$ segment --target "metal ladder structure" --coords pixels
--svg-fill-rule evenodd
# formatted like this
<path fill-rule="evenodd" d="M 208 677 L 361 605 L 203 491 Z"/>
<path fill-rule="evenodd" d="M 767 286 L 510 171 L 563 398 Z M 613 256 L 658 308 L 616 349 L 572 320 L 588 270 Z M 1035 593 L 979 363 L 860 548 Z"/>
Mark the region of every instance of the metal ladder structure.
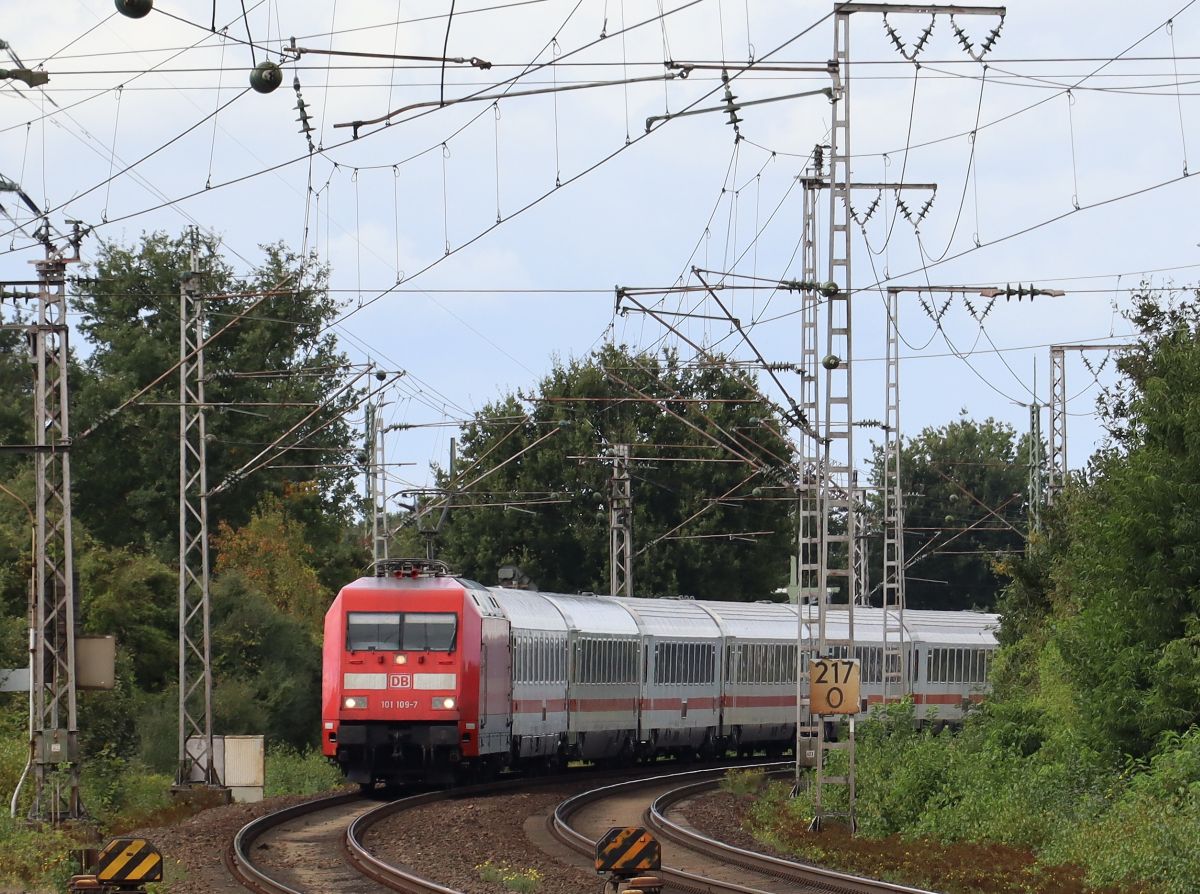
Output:
<path fill-rule="evenodd" d="M 802 456 L 802 479 L 799 486 L 797 512 L 798 547 L 793 576 L 798 628 L 797 672 L 796 787 L 800 785 L 801 766 L 815 763 L 818 728 L 809 710 L 804 687 L 808 657 L 817 651 L 815 612 L 820 596 L 821 536 L 820 472 L 821 468 L 820 413 L 817 384 L 820 372 L 819 349 L 819 316 L 822 294 L 810 287 L 801 293 L 801 406 L 809 427 L 801 432 Z M 803 176 L 802 280 L 813 285 L 818 281 L 817 211 L 822 179 L 822 154 L 819 146 L 814 152 L 813 176 Z"/>
<path fill-rule="evenodd" d="M 826 300 L 826 353 L 822 361 L 825 374 L 818 504 L 820 560 L 815 634 L 808 657 L 855 658 L 855 597 L 860 594 L 858 579 L 856 490 L 854 481 L 853 402 L 851 221 L 855 218 L 850 202 L 852 189 L 868 185 L 852 183 L 850 135 L 850 23 L 853 13 L 882 13 L 906 13 L 960 15 L 998 15 L 1003 23 L 1005 8 L 848 2 L 834 4 L 834 47 L 828 70 L 832 79 L 828 187 L 829 203 Z M 830 741 L 824 721 L 817 724 L 813 829 L 820 829 L 824 817 L 841 816 L 855 829 L 855 717 L 847 715 L 848 736 L 845 741 Z M 893 514 L 892 557 L 896 570 L 890 599 L 895 600 L 894 621 L 899 622 L 898 600 L 902 597 L 902 508 L 897 502 L 899 487 L 892 491 Z M 829 637 L 828 620 L 832 587 L 846 603 L 844 637 Z M 954 29 L 967 52 L 978 60 L 990 50 L 1000 32 L 1000 25 L 977 47 L 956 25 Z M 845 810 L 827 810 L 824 788 L 830 785 L 846 788 Z M 894 411 L 895 435 L 898 443 L 898 364 L 889 370 L 889 381 L 895 381 L 895 392 L 889 390 L 889 407 Z M 827 773 L 826 760 L 834 751 L 846 751 L 845 772 Z M 919 53 L 933 27 L 929 27 L 910 51 L 893 35 L 898 48 L 910 61 Z M 914 184 L 876 184 L 876 188 L 921 188 Z M 904 667 L 900 669 L 900 683 L 905 683 Z"/>
<path fill-rule="evenodd" d="M 884 473 L 882 487 L 884 542 L 882 591 L 882 661 L 880 669 L 884 703 L 902 700 L 911 690 L 911 679 L 907 668 L 906 631 L 904 620 L 905 590 L 904 508 L 901 474 L 901 447 L 898 310 L 899 306 L 899 290 L 889 289 L 887 295 L 884 445 Z"/>
<path fill-rule="evenodd" d="M 1043 448 L 1041 424 L 1041 406 L 1036 400 L 1030 404 L 1030 432 L 1028 458 L 1028 476 L 1029 530 L 1040 531 L 1042 526 L 1041 510 L 1045 499 L 1044 474 L 1045 458 L 1043 454 Z"/>
<path fill-rule="evenodd" d="M 850 192 L 851 188 L 850 151 L 849 59 L 850 15 L 841 6 L 835 8 L 834 49 L 830 70 L 832 81 L 828 189 L 827 280 L 831 287 L 826 291 L 826 352 L 821 364 L 824 370 L 821 458 L 819 469 L 819 504 L 820 564 L 818 572 L 816 633 L 810 658 L 836 656 L 853 657 L 854 641 L 855 550 L 857 514 L 853 490 L 853 431 L 851 305 L 852 290 Z M 854 716 L 849 717 L 849 736 L 843 740 L 833 740 L 824 722 L 817 722 L 812 827 L 818 830 L 826 817 L 842 816 L 853 829 L 855 797 L 855 753 Z M 846 636 L 829 637 L 828 620 L 831 587 L 835 587 L 846 602 Z M 843 786 L 846 791 L 845 810 L 830 810 L 825 793 L 826 786 Z M 836 751 L 846 752 L 846 769 L 830 773 L 826 763 Z"/>

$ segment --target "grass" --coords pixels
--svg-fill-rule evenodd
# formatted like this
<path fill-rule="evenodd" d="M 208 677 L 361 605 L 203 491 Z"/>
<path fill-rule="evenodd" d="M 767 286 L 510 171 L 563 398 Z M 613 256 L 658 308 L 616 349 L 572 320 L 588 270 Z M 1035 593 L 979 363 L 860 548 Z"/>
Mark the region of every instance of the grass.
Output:
<path fill-rule="evenodd" d="M 25 891 L 62 891 L 71 875 L 81 870 L 71 856 L 75 850 L 131 829 L 172 824 L 191 814 L 195 809 L 172 800 L 169 792 L 174 778 L 154 771 L 138 760 L 124 758 L 107 749 L 84 760 L 80 795 L 91 822 L 73 832 L 28 826 L 24 818 L 29 808 L 32 783 L 27 779 L 17 819 L 9 818 L 6 803 L 0 817 L 0 890 L 8 886 Z M 316 750 L 297 751 L 284 745 L 268 749 L 265 768 L 265 795 L 306 795 L 331 790 L 344 784 L 340 773 Z M 20 737 L 0 736 L 0 789 L 6 796 L 13 791 L 25 762 L 27 745 Z"/>
<path fill-rule="evenodd" d="M 722 790 L 735 795 L 755 795 L 764 787 L 766 777 L 764 770 L 755 768 L 739 769 L 734 768 L 727 771 L 720 784 Z"/>
<path fill-rule="evenodd" d="M 265 772 L 265 796 L 270 797 L 281 795 L 300 795 L 317 794 L 338 788 L 345 784 L 342 774 L 318 749 L 299 751 L 286 745 L 272 746 L 267 752 Z"/>
<path fill-rule="evenodd" d="M 500 885 L 506 889 L 521 894 L 533 894 L 539 887 L 543 877 L 541 873 L 535 868 L 528 868 L 522 869 L 509 866 L 506 862 L 496 863 L 489 860 L 475 867 L 482 881 Z"/>

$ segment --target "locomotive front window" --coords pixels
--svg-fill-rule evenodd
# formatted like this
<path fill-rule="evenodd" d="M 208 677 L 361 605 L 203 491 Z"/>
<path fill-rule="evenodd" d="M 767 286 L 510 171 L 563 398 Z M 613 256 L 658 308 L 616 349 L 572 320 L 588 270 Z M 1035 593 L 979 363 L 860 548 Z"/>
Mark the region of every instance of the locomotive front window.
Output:
<path fill-rule="evenodd" d="M 397 651 L 400 647 L 401 617 L 400 613 L 350 612 L 347 616 L 347 651 Z"/>
<path fill-rule="evenodd" d="M 456 616 L 451 613 L 406 613 L 403 617 L 403 649 L 409 651 L 427 651 L 450 652 L 454 650 L 456 629 Z"/>
<path fill-rule="evenodd" d="M 456 616 L 452 613 L 414 613 L 350 612 L 347 616 L 347 632 L 346 647 L 348 651 L 422 651 L 450 652 L 454 650 L 456 631 Z"/>

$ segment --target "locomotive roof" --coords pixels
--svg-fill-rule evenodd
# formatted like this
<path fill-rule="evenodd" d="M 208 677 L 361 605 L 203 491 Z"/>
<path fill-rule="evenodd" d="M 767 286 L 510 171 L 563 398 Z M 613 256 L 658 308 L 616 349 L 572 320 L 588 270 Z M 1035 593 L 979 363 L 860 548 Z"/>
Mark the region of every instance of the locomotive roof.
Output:
<path fill-rule="evenodd" d="M 452 577 L 437 575 L 415 577 L 365 576 L 359 578 L 346 587 L 357 590 L 460 590 L 464 587 L 462 582 Z"/>

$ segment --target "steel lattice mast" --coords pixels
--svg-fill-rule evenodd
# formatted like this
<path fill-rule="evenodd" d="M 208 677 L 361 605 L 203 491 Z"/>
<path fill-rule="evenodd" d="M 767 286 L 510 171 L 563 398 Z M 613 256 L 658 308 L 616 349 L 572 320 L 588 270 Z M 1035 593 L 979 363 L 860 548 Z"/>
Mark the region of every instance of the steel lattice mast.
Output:
<path fill-rule="evenodd" d="M 613 463 L 610 505 L 610 585 L 612 595 L 633 597 L 633 579 L 632 490 L 629 469 L 630 446 L 626 444 L 617 444 L 612 447 Z"/>
<path fill-rule="evenodd" d="M 855 658 L 855 602 L 859 590 L 856 571 L 857 515 L 855 503 L 853 433 L 853 346 L 851 301 L 853 293 L 851 255 L 851 190 L 860 185 L 852 182 L 850 135 L 850 20 L 855 12 L 980 15 L 1000 15 L 1002 24 L 1005 8 L 848 2 L 834 5 L 834 52 L 828 67 L 833 81 L 829 157 L 828 281 L 827 285 L 824 413 L 822 420 L 822 460 L 820 472 L 820 553 L 816 646 L 810 657 Z M 854 828 L 855 784 L 854 715 L 847 716 L 849 738 L 843 742 L 827 742 L 824 725 L 818 723 L 813 828 L 820 828 L 823 816 L 843 814 Z M 827 621 L 830 586 L 835 586 L 846 602 L 846 637 L 834 639 L 828 636 Z M 823 787 L 829 783 L 846 787 L 846 811 L 829 811 L 824 807 Z M 999 34 L 999 26 L 977 47 L 955 25 L 955 30 L 970 55 L 978 59 L 988 52 Z M 833 750 L 847 751 L 845 773 L 829 774 L 825 771 L 826 756 Z M 932 26 L 910 51 L 896 39 L 898 48 L 911 60 L 922 49 Z"/>
<path fill-rule="evenodd" d="M 31 611 L 32 653 L 31 691 L 33 719 L 31 749 L 34 774 L 34 799 L 29 818 L 54 823 L 82 816 L 76 698 L 75 653 L 76 630 L 71 503 L 70 438 L 68 403 L 68 334 L 65 277 L 65 264 L 78 260 L 78 230 L 76 226 L 73 257 L 64 259 L 47 241 L 47 259 L 35 262 L 39 281 L 38 319 L 33 335 L 36 371 L 34 406 L 36 496 L 35 547 L 36 578 L 34 604 Z M 64 766 L 68 769 L 64 778 L 51 771 Z"/>
<path fill-rule="evenodd" d="M 385 449 L 385 441 L 380 418 L 383 402 L 375 401 L 367 404 L 366 409 L 367 446 L 369 454 L 367 473 L 367 494 L 371 509 L 373 556 L 375 563 L 388 559 L 388 533 Z"/>
<path fill-rule="evenodd" d="M 1057 493 L 1065 486 L 1068 472 L 1067 457 L 1067 401 L 1065 355 L 1067 351 L 1076 351 L 1081 353 L 1098 351 L 1109 352 L 1128 350 L 1134 346 L 1125 342 L 1104 344 L 1071 344 L 1050 346 L 1050 398 L 1048 408 L 1050 431 L 1048 474 L 1046 496 L 1047 502 L 1052 502 Z M 1056 296 L 1064 293 L 1050 292 Z"/>
<path fill-rule="evenodd" d="M 177 786 L 221 784 L 214 765 L 212 706 L 212 674 L 210 640 L 209 561 L 208 539 L 206 445 L 203 344 L 205 324 L 204 305 L 194 253 L 189 270 L 182 276 L 180 298 L 179 613 L 179 697 Z"/>

